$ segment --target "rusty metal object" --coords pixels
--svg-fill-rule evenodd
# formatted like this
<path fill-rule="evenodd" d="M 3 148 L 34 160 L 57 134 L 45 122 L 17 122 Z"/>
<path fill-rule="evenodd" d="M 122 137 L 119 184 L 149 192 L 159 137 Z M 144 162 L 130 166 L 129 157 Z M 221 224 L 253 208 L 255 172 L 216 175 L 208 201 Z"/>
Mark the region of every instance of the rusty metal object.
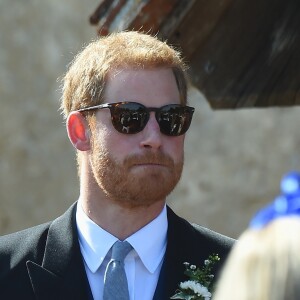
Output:
<path fill-rule="evenodd" d="M 103 0 L 91 17 L 91 23 L 98 26 L 98 35 L 105 35 L 114 31 L 127 30 L 140 30 L 157 35 L 177 47 L 182 49 L 183 55 L 191 67 L 190 72 L 191 81 L 206 97 L 213 109 L 229 108 L 283 106 L 300 105 L 300 0 L 241 0 L 237 1 L 227 0 Z"/>
<path fill-rule="evenodd" d="M 90 17 L 90 23 L 93 25 L 97 25 L 99 21 L 107 12 L 111 4 L 111 0 L 103 0 L 99 5 L 94 12 Z"/>
<path fill-rule="evenodd" d="M 135 30 L 140 30 L 151 33 L 156 33 L 159 31 L 162 24 L 169 16 L 172 11 L 176 8 L 180 0 L 151 0 L 147 1 L 143 0 L 109 0 L 111 1 L 104 0 L 100 4 L 90 18 L 90 23 L 93 25 L 97 25 L 98 29 L 97 30 L 99 35 L 105 35 L 110 32 L 128 29 Z M 182 1 L 186 3 L 186 0 Z"/>

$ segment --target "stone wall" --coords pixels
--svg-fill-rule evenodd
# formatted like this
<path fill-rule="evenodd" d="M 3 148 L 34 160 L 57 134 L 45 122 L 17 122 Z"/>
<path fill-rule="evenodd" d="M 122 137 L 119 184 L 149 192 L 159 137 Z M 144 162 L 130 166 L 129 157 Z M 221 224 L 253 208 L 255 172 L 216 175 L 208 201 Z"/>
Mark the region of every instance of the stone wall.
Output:
<path fill-rule="evenodd" d="M 58 110 L 60 95 L 60 82 L 56 79 L 64 73 L 68 64 L 76 53 L 97 34 L 95 29 L 89 25 L 88 18 L 100 1 L 84 0 L 47 1 L 29 0 L 0 0 L 0 99 L 1 103 L 0 116 L 1 121 L 0 136 L 0 235 L 50 220 L 61 214 L 78 196 L 78 183 L 75 164 L 75 152 L 68 141 L 63 120 Z M 185 168 L 181 182 L 169 198 L 168 202 L 178 213 L 190 220 L 232 236 L 237 237 L 246 226 L 251 216 L 256 209 L 273 198 L 278 192 L 279 181 L 283 173 L 292 169 L 299 169 L 300 163 L 299 108 L 279 108 L 229 111 L 212 111 L 198 90 L 190 88 L 190 104 L 197 108 L 192 126 L 186 138 L 186 149 Z"/>

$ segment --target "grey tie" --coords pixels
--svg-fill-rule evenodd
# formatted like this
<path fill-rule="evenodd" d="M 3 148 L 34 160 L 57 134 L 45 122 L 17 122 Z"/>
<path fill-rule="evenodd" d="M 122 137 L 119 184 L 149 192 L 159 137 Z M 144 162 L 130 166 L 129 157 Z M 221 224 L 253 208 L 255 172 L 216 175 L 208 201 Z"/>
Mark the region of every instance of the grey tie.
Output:
<path fill-rule="evenodd" d="M 111 259 L 106 268 L 104 282 L 103 300 L 129 300 L 129 296 L 128 285 L 125 271 L 124 266 L 124 260 L 125 258 L 132 248 L 132 247 L 127 241 L 121 242 L 123 241 L 117 241 L 112 248 L 112 255 Z"/>

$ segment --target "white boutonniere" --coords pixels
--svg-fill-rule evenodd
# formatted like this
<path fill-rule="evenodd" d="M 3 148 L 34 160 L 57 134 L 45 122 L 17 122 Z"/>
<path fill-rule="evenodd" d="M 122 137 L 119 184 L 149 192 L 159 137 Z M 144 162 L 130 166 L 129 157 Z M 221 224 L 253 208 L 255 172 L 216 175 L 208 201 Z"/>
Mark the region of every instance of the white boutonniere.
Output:
<path fill-rule="evenodd" d="M 217 254 L 212 254 L 214 255 L 210 255 L 208 259 L 204 261 L 204 265 L 200 268 L 187 262 L 184 263 L 186 269 L 185 270 L 184 274 L 188 276 L 189 280 L 180 283 L 179 288 L 176 292 L 170 299 L 198 300 L 210 300 L 212 296 L 213 282 L 214 275 L 212 273 L 212 269 L 215 263 L 221 260 Z"/>

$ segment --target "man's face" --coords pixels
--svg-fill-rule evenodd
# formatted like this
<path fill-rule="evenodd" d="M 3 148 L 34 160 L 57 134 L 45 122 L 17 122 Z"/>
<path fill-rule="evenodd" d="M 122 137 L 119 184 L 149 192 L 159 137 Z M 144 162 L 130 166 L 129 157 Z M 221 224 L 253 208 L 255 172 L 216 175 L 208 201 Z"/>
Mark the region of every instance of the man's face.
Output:
<path fill-rule="evenodd" d="M 96 112 L 96 127 L 92 133 L 92 146 L 90 162 L 93 175 L 98 185 L 108 198 L 124 207 L 132 207 L 147 206 L 159 201 L 165 201 L 165 197 L 174 189 L 181 176 L 183 164 L 183 155 L 184 135 L 172 137 L 161 133 L 153 111 L 146 126 L 141 132 L 134 134 L 127 134 L 119 133 L 113 126 L 111 122 L 111 115 L 109 109 L 101 109 Z M 160 107 L 164 105 L 180 103 L 179 94 L 174 75 L 171 69 L 126 69 L 112 71 L 108 77 L 104 98 L 104 103 L 112 103 L 124 101 L 138 102 L 148 107 Z"/>

